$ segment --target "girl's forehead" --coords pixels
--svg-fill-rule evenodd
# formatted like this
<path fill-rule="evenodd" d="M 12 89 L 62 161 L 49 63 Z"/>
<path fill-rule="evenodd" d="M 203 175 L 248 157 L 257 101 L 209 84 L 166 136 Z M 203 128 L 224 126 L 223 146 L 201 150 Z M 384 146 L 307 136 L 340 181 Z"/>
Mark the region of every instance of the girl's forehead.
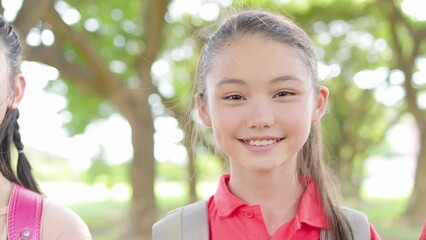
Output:
<path fill-rule="evenodd" d="M 9 64 L 5 55 L 3 51 L 2 52 L 0 47 L 0 90 L 2 93 L 3 94 L 5 90 L 4 90 L 7 86 L 11 86 L 9 84 L 8 78 L 9 80 L 9 72 L 8 74 L 9 68 Z M 0 103 L 1 105 L 1 101 Z"/>
<path fill-rule="evenodd" d="M 299 79 L 312 83 L 311 74 L 308 67 L 301 58 L 299 50 L 287 44 L 256 35 L 249 35 L 225 43 L 218 51 L 213 59 L 210 71 L 207 75 L 207 81 L 218 81 L 223 78 L 235 78 L 248 80 L 251 79 L 274 79 L 283 76 L 295 76 Z"/>
<path fill-rule="evenodd" d="M 4 53 L 0 45 L 0 81 L 3 82 L 7 75 L 8 69 L 8 62 Z"/>

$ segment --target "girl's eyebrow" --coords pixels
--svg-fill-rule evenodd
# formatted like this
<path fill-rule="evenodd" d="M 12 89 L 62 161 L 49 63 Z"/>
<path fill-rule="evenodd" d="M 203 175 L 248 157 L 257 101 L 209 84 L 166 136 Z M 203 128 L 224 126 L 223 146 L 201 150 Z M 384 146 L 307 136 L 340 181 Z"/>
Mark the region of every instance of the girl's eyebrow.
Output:
<path fill-rule="evenodd" d="M 219 81 L 219 82 L 215 84 L 216 87 L 220 87 L 222 85 L 229 84 L 246 85 L 246 82 L 244 80 L 232 78 L 226 78 Z"/>
<path fill-rule="evenodd" d="M 272 81 L 270 82 L 274 83 L 286 81 L 290 80 L 294 80 L 302 82 L 300 81 L 302 80 L 297 77 L 293 75 L 285 75 L 283 76 L 282 76 L 272 79 Z"/>

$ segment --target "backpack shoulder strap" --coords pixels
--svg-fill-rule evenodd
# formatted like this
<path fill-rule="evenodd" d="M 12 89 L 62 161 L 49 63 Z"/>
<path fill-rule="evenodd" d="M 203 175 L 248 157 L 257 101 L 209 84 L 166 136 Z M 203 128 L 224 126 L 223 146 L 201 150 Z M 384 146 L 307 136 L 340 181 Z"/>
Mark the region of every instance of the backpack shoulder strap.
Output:
<path fill-rule="evenodd" d="M 369 240 L 371 239 L 370 232 L 370 225 L 367 215 L 359 211 L 345 207 L 341 207 L 341 209 L 343 213 L 347 219 L 351 227 L 354 239 L 355 240 Z M 321 230 L 320 239 L 323 240 L 327 240 L 330 239 L 326 236 L 328 235 L 328 230 Z"/>
<path fill-rule="evenodd" d="M 8 239 L 11 240 L 23 239 L 28 240 L 41 240 L 41 223 L 43 207 L 43 199 L 41 195 L 31 191 L 17 184 L 12 184 L 12 193 L 10 197 L 9 203 L 8 218 Z"/>
<path fill-rule="evenodd" d="M 168 215 L 154 224 L 153 227 L 153 231 L 152 240 L 191 240 L 195 239 L 200 240 L 209 240 L 209 230 L 207 210 L 207 201 L 202 200 L 183 207 L 174 210 L 168 213 Z"/>

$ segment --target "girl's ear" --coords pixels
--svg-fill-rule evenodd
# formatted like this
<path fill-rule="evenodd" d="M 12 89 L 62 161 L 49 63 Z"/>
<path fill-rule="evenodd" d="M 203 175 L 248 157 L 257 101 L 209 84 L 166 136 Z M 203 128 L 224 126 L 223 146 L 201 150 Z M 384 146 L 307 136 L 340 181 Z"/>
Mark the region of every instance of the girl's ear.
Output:
<path fill-rule="evenodd" d="M 23 97 L 25 91 L 26 85 L 26 81 L 23 75 L 19 73 L 14 82 L 14 84 L 12 87 L 13 94 L 11 95 L 12 99 L 10 99 L 10 105 L 9 107 L 13 109 L 16 109 L 20 103 Z"/>
<path fill-rule="evenodd" d="M 205 99 L 206 98 L 202 96 L 201 93 L 197 93 L 195 97 L 195 99 L 199 116 L 200 116 L 201 120 L 206 127 L 210 127 L 212 126 L 210 116 L 208 112 L 207 104 Z"/>
<path fill-rule="evenodd" d="M 316 122 L 320 121 L 325 112 L 327 105 L 329 93 L 329 89 L 324 86 L 321 86 L 317 95 L 316 96 L 314 110 L 313 108 L 312 122 Z"/>

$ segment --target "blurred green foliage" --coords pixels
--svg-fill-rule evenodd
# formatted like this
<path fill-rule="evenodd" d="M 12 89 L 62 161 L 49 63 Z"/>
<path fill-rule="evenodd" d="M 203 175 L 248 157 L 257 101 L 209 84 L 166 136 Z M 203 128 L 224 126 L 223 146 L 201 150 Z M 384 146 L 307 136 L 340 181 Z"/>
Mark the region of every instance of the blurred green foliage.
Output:
<path fill-rule="evenodd" d="M 124 183 L 128 183 L 128 174 L 130 165 L 129 163 L 115 164 L 112 165 L 107 163 L 101 159 L 96 159 L 92 161 L 91 167 L 84 172 L 82 179 L 85 183 L 94 185 L 92 184 L 103 183 L 109 188 L 113 187 L 116 184 Z"/>
<path fill-rule="evenodd" d="M 73 168 L 71 162 L 67 159 L 54 154 L 34 149 L 30 147 L 26 147 L 25 152 L 31 164 L 33 172 L 36 177 L 37 181 L 41 182 L 64 181 L 80 181 L 83 174 L 80 170 Z M 12 159 L 16 159 L 14 156 Z"/>

